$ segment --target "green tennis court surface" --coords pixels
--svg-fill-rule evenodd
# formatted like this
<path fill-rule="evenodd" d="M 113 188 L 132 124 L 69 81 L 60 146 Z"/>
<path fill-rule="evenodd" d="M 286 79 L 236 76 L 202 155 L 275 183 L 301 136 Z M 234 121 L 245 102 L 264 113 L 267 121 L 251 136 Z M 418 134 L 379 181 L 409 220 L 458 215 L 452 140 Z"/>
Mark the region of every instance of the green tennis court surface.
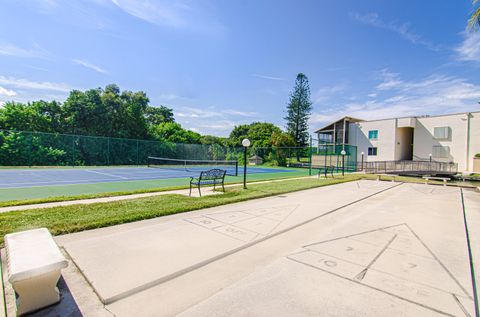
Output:
<path fill-rule="evenodd" d="M 139 167 L 123 167 L 79 168 L 43 168 L 21 169 L 8 169 L 0 170 L 0 201 L 35 199 L 64 196 L 71 196 L 118 192 L 182 187 L 187 186 L 191 176 L 196 177 L 206 167 L 195 167 L 188 170 Z M 247 181 L 254 181 L 303 176 L 309 175 L 309 170 L 304 168 L 263 167 L 247 167 Z M 242 182 L 243 178 L 243 167 L 238 167 L 238 176 L 227 176 L 226 183 Z"/>

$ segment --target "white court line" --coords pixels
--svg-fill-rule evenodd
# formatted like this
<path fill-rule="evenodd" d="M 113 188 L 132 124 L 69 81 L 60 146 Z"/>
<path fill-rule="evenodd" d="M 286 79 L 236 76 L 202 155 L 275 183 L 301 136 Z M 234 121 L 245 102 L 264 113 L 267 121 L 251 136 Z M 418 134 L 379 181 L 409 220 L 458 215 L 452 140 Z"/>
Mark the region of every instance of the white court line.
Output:
<path fill-rule="evenodd" d="M 120 178 L 121 179 L 130 179 L 126 177 L 125 177 L 112 174 L 100 172 L 92 170 L 84 170 L 88 172 L 95 173 L 107 176 Z"/>

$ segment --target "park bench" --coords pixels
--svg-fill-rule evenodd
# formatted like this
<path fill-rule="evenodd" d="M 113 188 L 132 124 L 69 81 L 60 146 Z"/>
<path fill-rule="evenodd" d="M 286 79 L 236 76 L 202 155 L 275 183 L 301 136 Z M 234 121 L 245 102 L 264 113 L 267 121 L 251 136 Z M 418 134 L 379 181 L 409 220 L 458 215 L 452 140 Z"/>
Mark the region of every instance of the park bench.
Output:
<path fill-rule="evenodd" d="M 333 179 L 333 173 L 335 170 L 335 166 L 324 166 L 320 169 L 319 167 L 318 177 L 319 179 L 323 171 L 323 173 L 325 178 L 327 178 L 327 175 L 330 174 Z"/>
<path fill-rule="evenodd" d="M 375 179 L 378 181 L 380 181 L 382 176 L 391 177 L 391 181 L 394 182 L 395 182 L 395 177 L 398 175 L 390 174 L 376 174 L 377 178 Z"/>
<path fill-rule="evenodd" d="M 428 181 L 431 180 L 441 180 L 443 181 L 443 185 L 445 186 L 447 185 L 447 181 L 448 181 L 451 179 L 447 177 L 437 177 L 427 176 L 423 176 L 423 179 L 425 179 L 425 184 L 428 184 Z"/>
<path fill-rule="evenodd" d="M 8 280 L 11 284 L 17 296 L 17 315 L 28 313 L 58 302 L 60 299 L 59 291 L 56 285 L 61 275 L 61 269 L 67 267 L 68 263 L 53 239 L 49 231 L 45 228 L 36 229 L 9 234 L 5 235 L 5 245 L 7 256 Z"/>
<path fill-rule="evenodd" d="M 221 185 L 224 192 L 225 191 L 224 186 L 224 181 L 226 173 L 226 170 L 216 169 L 212 169 L 210 170 L 201 172 L 199 177 L 191 177 L 190 182 L 190 192 L 189 194 L 191 197 L 192 187 L 197 187 L 201 197 L 201 189 L 200 189 L 202 185 L 213 185 L 215 191 L 216 185 Z"/>

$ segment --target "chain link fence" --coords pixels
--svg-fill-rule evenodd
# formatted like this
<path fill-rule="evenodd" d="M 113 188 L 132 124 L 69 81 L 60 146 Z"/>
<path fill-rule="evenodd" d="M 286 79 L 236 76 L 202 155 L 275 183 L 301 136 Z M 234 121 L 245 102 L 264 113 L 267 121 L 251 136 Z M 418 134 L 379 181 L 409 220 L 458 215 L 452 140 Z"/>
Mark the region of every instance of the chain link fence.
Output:
<path fill-rule="evenodd" d="M 0 130 L 0 166 L 104 166 L 127 165 L 148 165 L 148 156 L 178 159 L 205 160 L 235 160 L 242 164 L 244 149 L 240 147 L 230 147 L 217 144 L 206 145 L 200 144 L 187 144 L 146 140 L 49 133 Z M 342 168 L 342 158 L 341 151 L 345 149 L 344 163 L 345 171 L 354 171 L 356 167 L 356 147 L 348 145 L 335 145 L 318 143 L 314 146 L 298 147 L 248 147 L 248 159 L 250 164 L 265 166 L 272 166 L 321 169 L 326 166 L 333 166 L 338 169 Z"/>
<path fill-rule="evenodd" d="M 193 144 L 186 144 L 148 140 L 129 139 L 48 133 L 0 130 L 0 165 L 5 166 L 99 166 L 122 165 L 147 165 L 147 156 L 203 160 L 236 160 L 242 156 L 243 148 L 227 147 L 216 144 L 211 145 Z"/>

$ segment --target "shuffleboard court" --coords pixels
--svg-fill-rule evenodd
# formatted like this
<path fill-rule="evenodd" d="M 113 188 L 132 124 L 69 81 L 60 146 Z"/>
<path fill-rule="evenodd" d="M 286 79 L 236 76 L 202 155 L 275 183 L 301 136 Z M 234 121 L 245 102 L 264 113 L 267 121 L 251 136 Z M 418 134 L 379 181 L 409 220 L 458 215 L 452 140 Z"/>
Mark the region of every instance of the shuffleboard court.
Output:
<path fill-rule="evenodd" d="M 190 167 L 189 170 L 160 168 L 136 167 L 126 167 L 110 168 L 106 167 L 104 168 L 59 168 L 51 169 L 47 168 L 17 169 L 10 169 L 0 170 L 0 188 L 25 188 L 39 186 L 52 186 L 80 184 L 88 184 L 132 181 L 185 178 L 198 176 L 201 171 L 205 170 L 205 167 Z M 247 167 L 247 174 L 286 173 L 295 172 L 295 169 L 279 168 L 257 167 Z M 238 175 L 243 175 L 243 167 L 238 167 Z"/>
<path fill-rule="evenodd" d="M 462 194 L 459 189 L 440 186 L 369 181 L 359 181 L 325 187 L 145 221 L 67 235 L 57 239 L 107 308 L 117 316 L 143 315 L 168 316 L 182 314 L 186 316 L 236 316 L 259 315 L 286 316 L 318 315 L 347 316 L 395 315 L 418 316 L 474 316 L 474 298 L 462 209 Z M 474 192 L 465 196 L 465 204 L 470 210 L 468 217 L 473 226 L 479 223 L 480 215 L 472 206 L 480 201 Z"/>

